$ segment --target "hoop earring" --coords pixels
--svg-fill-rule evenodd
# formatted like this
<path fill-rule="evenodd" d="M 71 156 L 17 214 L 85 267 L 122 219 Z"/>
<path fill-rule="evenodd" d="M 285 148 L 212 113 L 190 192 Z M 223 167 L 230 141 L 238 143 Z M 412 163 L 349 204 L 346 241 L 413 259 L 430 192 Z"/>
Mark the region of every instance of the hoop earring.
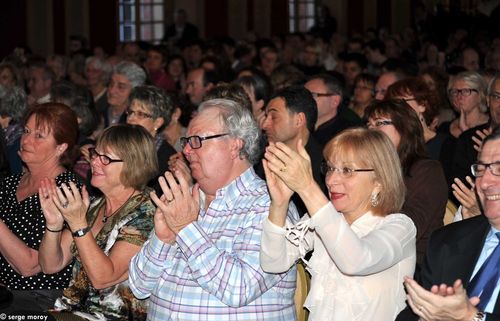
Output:
<path fill-rule="evenodd" d="M 372 207 L 376 207 L 378 206 L 380 202 L 379 193 L 372 193 L 370 199 L 370 200 Z"/>

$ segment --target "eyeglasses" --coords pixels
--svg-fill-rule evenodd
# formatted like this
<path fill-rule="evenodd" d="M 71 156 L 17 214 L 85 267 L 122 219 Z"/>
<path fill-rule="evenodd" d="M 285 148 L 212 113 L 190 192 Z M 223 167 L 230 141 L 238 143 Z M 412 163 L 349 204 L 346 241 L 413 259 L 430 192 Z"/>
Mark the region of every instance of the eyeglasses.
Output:
<path fill-rule="evenodd" d="M 373 169 L 355 169 L 347 167 L 343 167 L 339 168 L 332 166 L 328 165 L 325 161 L 321 165 L 321 173 L 327 176 L 331 175 L 335 172 L 336 172 L 343 178 L 348 178 L 352 177 L 355 172 L 371 172 L 375 170 Z"/>
<path fill-rule="evenodd" d="M 184 137 L 180 137 L 180 144 L 183 149 L 188 143 L 192 149 L 198 149 L 202 147 L 202 141 L 216 138 L 224 136 L 229 135 L 229 133 L 222 133 L 224 134 L 220 134 L 208 136 L 199 136 L 195 135 L 195 136 Z"/>
<path fill-rule="evenodd" d="M 496 176 L 500 176 L 500 162 L 493 162 L 495 163 L 490 163 L 484 164 L 480 163 L 471 165 L 471 169 L 472 173 L 475 177 L 482 177 L 485 173 L 487 168 L 490 168 L 491 173 Z"/>
<path fill-rule="evenodd" d="M 376 128 L 389 125 L 391 125 L 394 123 L 390 120 L 376 120 L 373 122 L 367 122 L 367 127 L 370 128 Z"/>
<path fill-rule="evenodd" d="M 471 95 L 474 92 L 478 93 L 478 90 L 476 89 L 468 88 L 464 88 L 462 89 L 450 89 L 448 92 L 449 95 L 453 97 L 459 96 L 459 95 L 463 97 L 467 97 Z"/>
<path fill-rule="evenodd" d="M 130 117 L 134 115 L 138 118 L 140 119 L 153 118 L 153 115 L 139 111 L 135 111 L 130 109 L 127 109 L 125 113 L 126 113 L 127 117 Z"/>
<path fill-rule="evenodd" d="M 339 94 L 331 93 L 321 93 L 311 92 L 312 95 L 314 99 L 321 97 L 326 97 L 335 96 Z"/>
<path fill-rule="evenodd" d="M 98 156 L 100 161 L 103 165 L 109 165 L 110 163 L 117 162 L 124 162 L 123 160 L 111 159 L 109 156 L 101 154 L 98 153 L 95 148 L 89 148 L 89 155 L 91 160 L 95 160 Z"/>

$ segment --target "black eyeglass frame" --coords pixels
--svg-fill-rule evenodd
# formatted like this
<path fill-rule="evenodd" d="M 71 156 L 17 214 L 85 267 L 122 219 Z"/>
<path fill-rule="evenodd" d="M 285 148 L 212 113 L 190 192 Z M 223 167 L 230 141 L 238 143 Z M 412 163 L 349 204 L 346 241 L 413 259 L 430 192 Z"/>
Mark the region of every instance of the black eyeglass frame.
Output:
<path fill-rule="evenodd" d="M 500 176 L 500 162 L 495 162 L 491 163 L 480 163 L 472 164 L 471 167 L 471 171 L 473 176 L 477 178 L 477 177 L 481 177 L 485 174 L 487 169 L 489 168 L 492 175 L 496 176 Z M 479 176 L 477 172 L 479 166 L 484 166 L 484 170 L 482 174 L 480 175 Z M 493 169 L 494 167 L 498 169 L 499 173 L 495 175 L 495 171 Z"/>
<path fill-rule="evenodd" d="M 117 159 L 113 159 L 106 155 L 105 155 L 98 153 L 94 147 L 91 147 L 88 149 L 89 153 L 89 158 L 92 160 L 98 157 L 101 163 L 106 166 L 112 163 L 119 162 L 124 162 L 123 160 Z"/>
<path fill-rule="evenodd" d="M 221 133 L 223 134 L 219 134 L 207 136 L 201 136 L 195 135 L 187 137 L 180 137 L 179 139 L 181 147 L 181 148 L 185 149 L 183 148 L 188 144 L 193 149 L 198 149 L 202 147 L 202 142 L 206 140 L 212 139 L 229 135 L 231 133 Z M 197 139 L 199 142 L 199 146 L 195 147 L 194 147 L 192 143 L 192 139 Z"/>

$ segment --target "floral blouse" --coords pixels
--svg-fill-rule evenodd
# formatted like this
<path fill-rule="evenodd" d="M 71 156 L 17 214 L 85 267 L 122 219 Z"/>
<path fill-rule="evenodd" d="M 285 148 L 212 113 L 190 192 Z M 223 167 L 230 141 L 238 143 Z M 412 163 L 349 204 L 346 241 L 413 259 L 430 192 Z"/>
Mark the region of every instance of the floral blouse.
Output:
<path fill-rule="evenodd" d="M 112 319 L 117 320 L 145 320 L 147 311 L 146 300 L 140 300 L 134 297 L 128 286 L 128 279 L 122 282 L 105 289 L 98 290 L 93 287 L 83 266 L 75 244 L 73 243 L 71 249 L 72 254 L 77 258 L 73 270 L 73 276 L 69 286 L 64 290 L 63 297 L 57 300 L 55 306 L 57 310 L 71 311 L 81 316 L 98 320 Z M 149 188 L 133 197 L 115 214 L 109 220 L 95 237 L 98 246 L 108 255 L 116 242 L 123 241 L 140 246 L 147 240 L 154 226 L 153 218 L 155 207 L 149 196 Z M 91 227 L 96 220 L 100 209 L 106 204 L 103 196 L 92 203 L 87 213 L 87 221 Z"/>

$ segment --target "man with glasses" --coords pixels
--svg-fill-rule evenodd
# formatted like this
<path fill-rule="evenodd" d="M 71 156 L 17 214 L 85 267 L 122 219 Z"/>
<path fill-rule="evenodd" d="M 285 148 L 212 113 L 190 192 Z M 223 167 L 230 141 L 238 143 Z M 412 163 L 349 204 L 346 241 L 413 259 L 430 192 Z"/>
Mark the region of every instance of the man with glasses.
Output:
<path fill-rule="evenodd" d="M 284 274 L 270 274 L 263 272 L 260 266 L 259 255 L 262 223 L 269 213 L 270 199 L 265 182 L 256 175 L 252 166 L 259 158 L 259 129 L 250 111 L 233 101 L 224 99 L 214 99 L 203 102 L 200 106 L 198 115 L 190 122 L 186 136 L 181 138 L 181 143 L 193 177 L 197 183 L 191 188 L 184 177 L 176 171 L 167 173 L 159 180 L 164 194 L 159 198 L 154 194 L 150 195 L 158 207 L 155 216 L 155 231 L 139 253 L 131 261 L 129 275 L 130 286 L 136 296 L 145 299 L 149 297 L 148 320 L 295 320 L 294 296 L 296 272 L 294 268 Z M 291 220 L 296 222 L 299 218 L 293 205 L 288 213 Z"/>
<path fill-rule="evenodd" d="M 358 116 L 350 109 L 346 107 L 341 111 L 343 96 L 343 87 L 339 80 L 333 76 L 326 74 L 322 74 L 313 77 L 305 84 L 305 88 L 310 91 L 316 101 L 318 112 L 318 117 L 315 125 L 315 129 L 313 135 L 322 147 L 338 133 L 347 128 L 362 125 Z"/>
<path fill-rule="evenodd" d="M 429 242 L 427 253 L 421 273 L 421 286 L 414 280 L 407 278 L 405 283 L 408 294 L 408 301 L 414 313 L 423 320 L 462 320 L 466 321 L 493 320 L 500 320 L 500 302 L 499 298 L 500 284 L 500 248 L 499 244 L 500 234 L 500 129 L 485 139 L 477 163 L 471 166 L 472 173 L 476 178 L 476 188 L 484 214 L 452 224 L 440 229 L 433 234 Z"/>

